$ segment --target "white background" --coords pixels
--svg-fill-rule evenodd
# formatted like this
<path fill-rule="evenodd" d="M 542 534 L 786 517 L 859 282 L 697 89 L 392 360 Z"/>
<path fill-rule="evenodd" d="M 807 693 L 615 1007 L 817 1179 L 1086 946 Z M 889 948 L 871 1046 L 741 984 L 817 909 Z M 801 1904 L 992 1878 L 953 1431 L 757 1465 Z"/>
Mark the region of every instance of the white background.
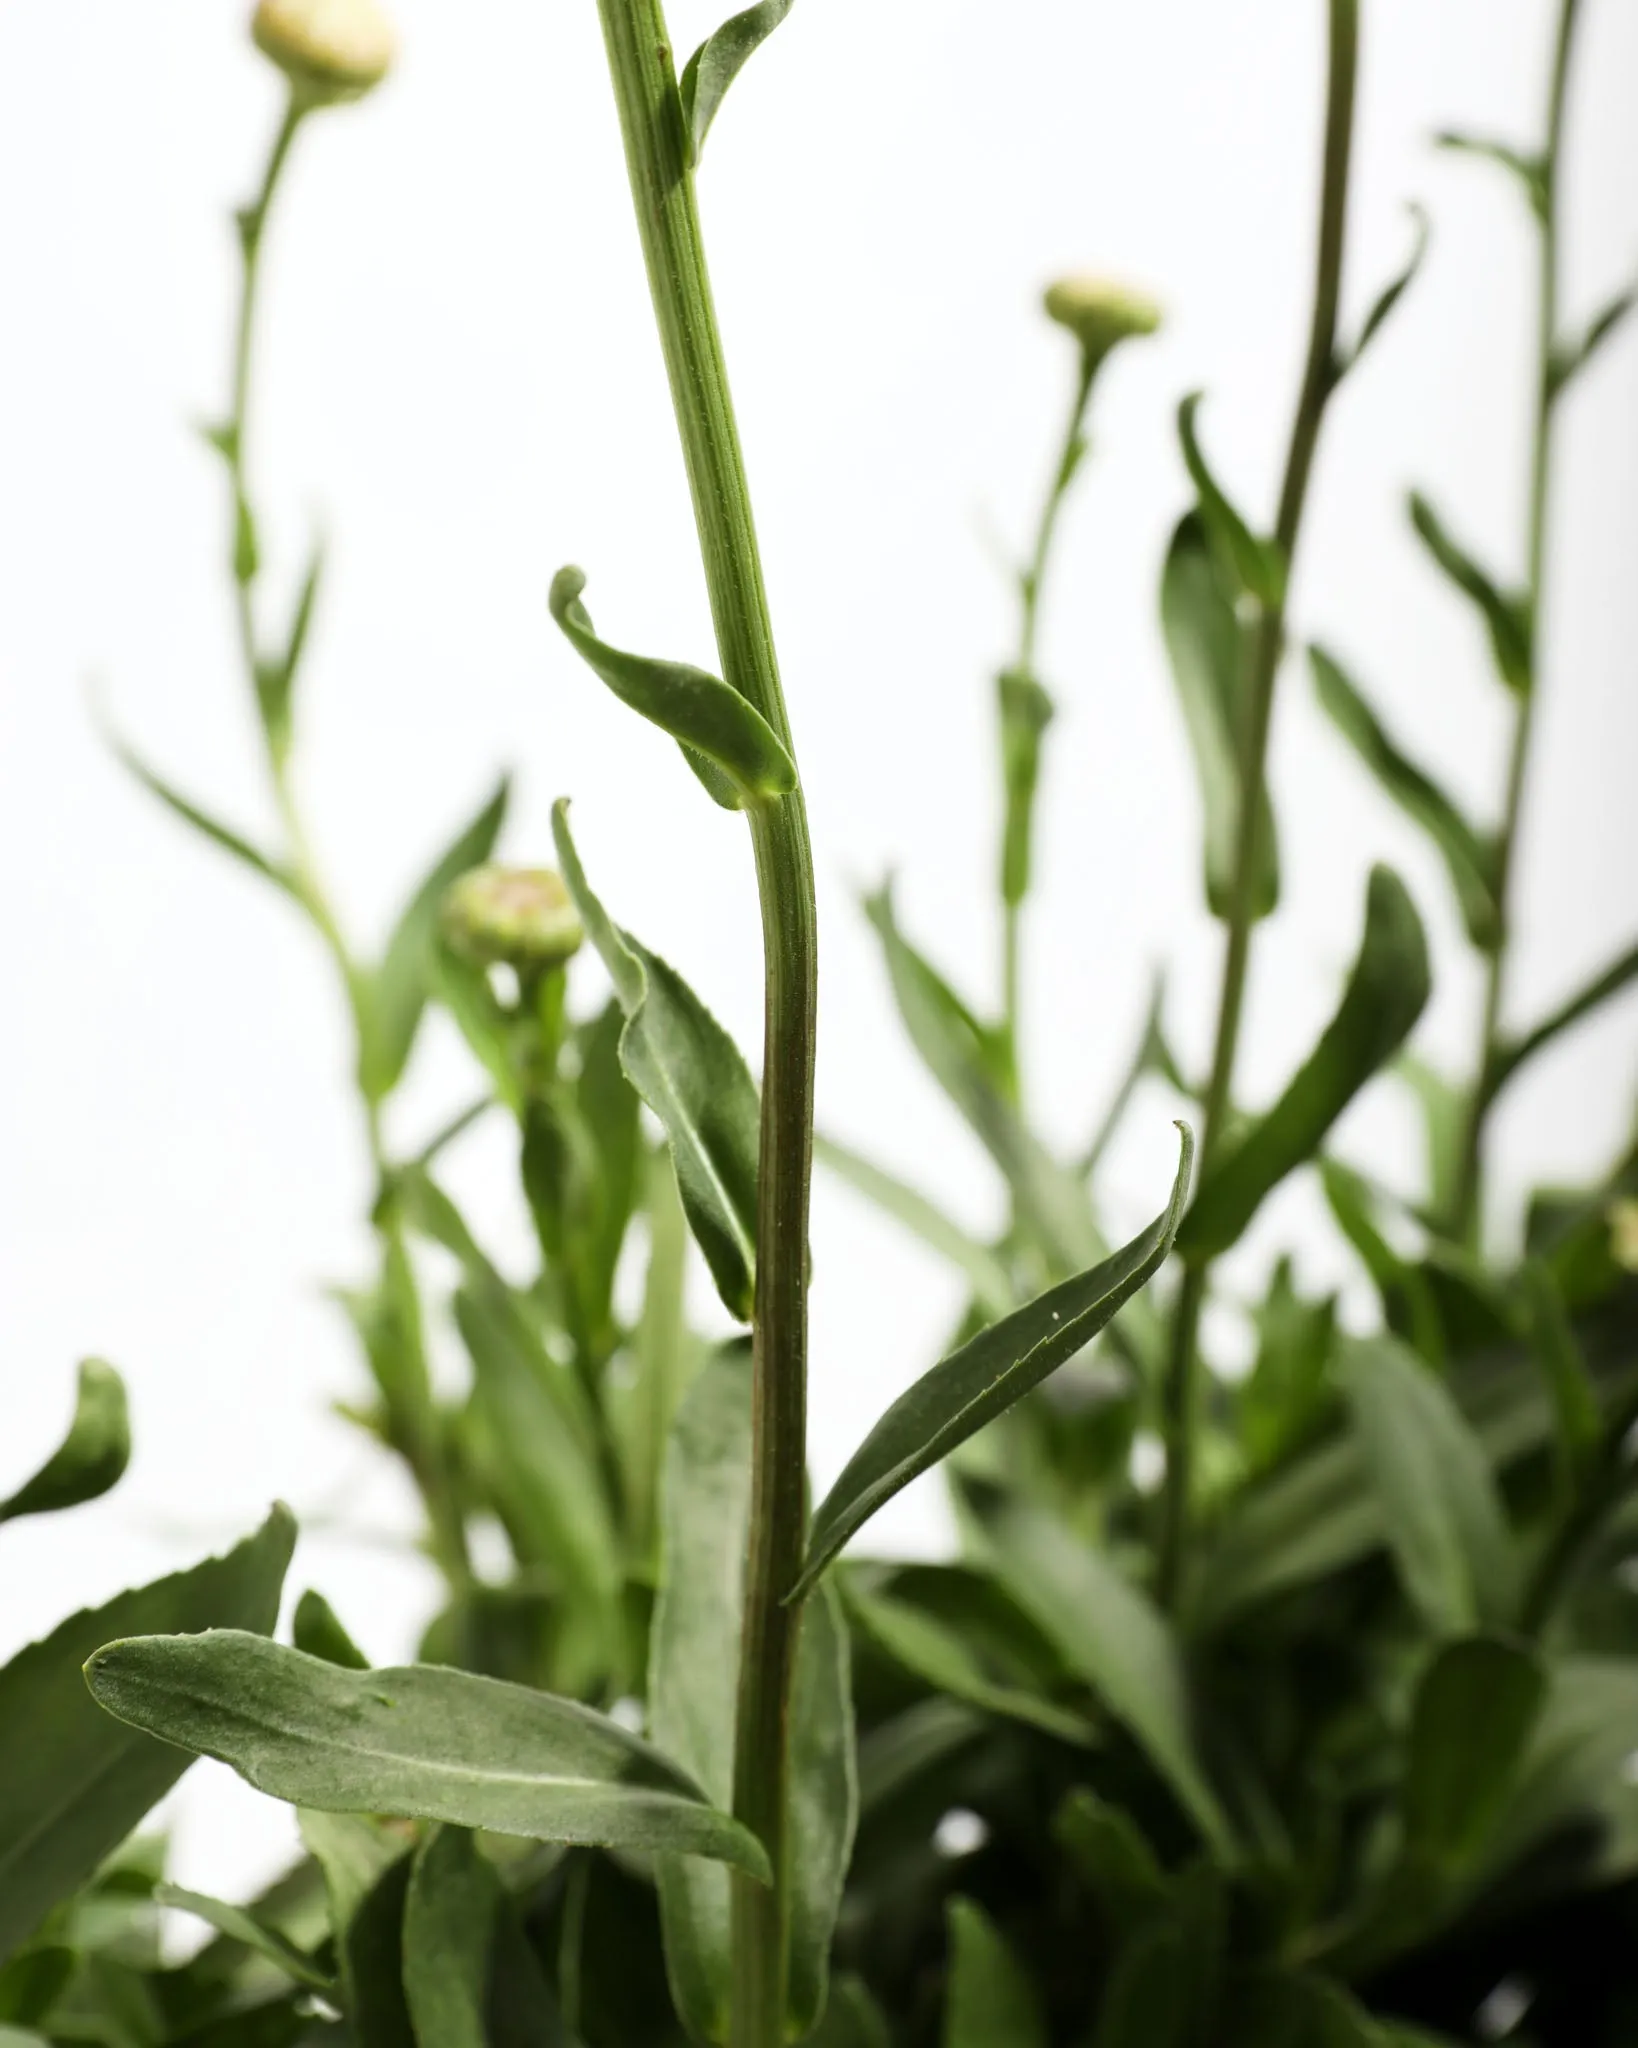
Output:
<path fill-rule="evenodd" d="M 1139 1019 L 1150 962 L 1173 961 L 1175 1032 L 1201 1061 L 1218 941 L 1200 908 L 1193 780 L 1154 620 L 1158 557 L 1184 495 L 1172 410 L 1197 385 L 1207 447 L 1247 509 L 1268 518 L 1306 324 L 1322 69 L 1320 1 L 804 0 L 730 97 L 702 172 L 702 200 L 814 823 L 824 924 L 821 1116 L 983 1227 L 999 1213 L 992 1178 L 901 1040 L 854 896 L 894 866 L 907 927 L 980 999 L 993 987 L 991 690 L 1014 625 L 997 554 L 1021 547 L 1068 390 L 1070 346 L 1035 310 L 1048 276 L 1088 265 L 1146 284 L 1170 309 L 1164 337 L 1116 357 L 1099 395 L 1096 454 L 1067 516 L 1042 653 L 1057 699 L 1027 963 L 1034 1102 L 1066 1148 L 1088 1131 Z M 0 1647 L 245 1529 L 277 1493 L 309 1517 L 293 1585 L 319 1579 L 378 1658 L 406 1651 L 431 1593 L 394 1475 L 325 1410 L 362 1378 L 324 1284 L 362 1271 L 365 1182 L 339 999 L 310 934 L 270 892 L 184 834 L 112 766 L 88 715 L 87 682 L 170 775 L 258 832 L 268 811 L 232 645 L 220 469 L 189 428 L 223 407 L 235 267 L 228 214 L 253 188 L 280 95 L 227 0 L 16 0 L 0 14 L 0 800 L 6 968 L 0 1142 L 1 1491 L 60 1430 L 77 1355 L 103 1351 L 129 1375 L 139 1446 L 128 1483 L 100 1507 L 4 1532 Z M 300 702 L 300 788 L 349 927 L 374 942 L 424 863 L 508 763 L 521 775 L 508 853 L 545 858 L 549 801 L 571 791 L 587 868 L 617 916 L 673 958 L 750 1047 L 759 1021 L 754 909 L 744 831 L 574 662 L 544 610 L 551 570 L 578 559 L 610 638 L 710 663 L 707 618 L 591 0 L 398 0 L 404 56 L 388 89 L 305 132 L 270 237 L 256 472 L 277 594 L 320 521 L 333 569 Z M 1533 238 L 1508 180 L 1428 147 L 1446 124 L 1534 138 L 1544 89 L 1548 0 L 1368 0 L 1347 307 L 1355 318 L 1408 247 L 1407 198 L 1431 205 L 1436 237 L 1425 276 L 1331 416 L 1295 593 L 1296 630 L 1324 634 L 1481 816 L 1494 809 L 1506 722 L 1473 622 L 1408 538 L 1402 495 L 1421 482 L 1500 572 L 1521 570 Z M 1533 1016 L 1627 939 L 1635 910 L 1638 592 L 1638 322 L 1579 386 L 1564 415 L 1539 748 L 1530 793 L 1512 1015 Z M 1454 1067 L 1470 1057 L 1477 993 L 1437 864 L 1325 729 L 1293 663 L 1275 735 L 1288 893 L 1257 953 L 1243 1092 L 1267 1100 L 1328 1013 L 1373 857 L 1402 865 L 1448 964 L 1422 1042 Z M 819 1188 L 813 1454 L 822 1481 L 888 1397 L 931 1359 L 957 1290 L 935 1262 L 832 1186 Z M 1638 260 L 1638 12 L 1589 0 L 1572 102 L 1566 302 L 1581 318 Z M 1515 1092 L 1498 1136 L 1502 1189 L 1597 1165 L 1627 1130 L 1635 1019 L 1621 1006 Z M 278 1855 L 287 1820 L 210 1768 L 183 1795 L 180 1863 L 190 1880 L 230 1886 Z M 1153 1211 L 1171 1169 L 1168 1105 L 1145 1101 L 1111 1175 L 1116 1225 Z M 521 1247 L 499 1129 L 461 1153 L 459 1191 L 500 1243 Z M 469 1085 L 448 1034 L 427 1034 L 397 1137 L 411 1145 Z M 1386 1088 L 1349 1120 L 1347 1147 L 1392 1174 L 1415 1174 L 1413 1122 Z M 1315 1280 L 1345 1276 L 1299 1187 L 1270 1206 L 1257 1245 L 1296 1235 Z M 882 1540 L 936 1546 L 940 1504 L 924 1486 L 883 1517 Z M 712 0 L 678 0 L 672 30 L 684 50 L 716 22 Z"/>

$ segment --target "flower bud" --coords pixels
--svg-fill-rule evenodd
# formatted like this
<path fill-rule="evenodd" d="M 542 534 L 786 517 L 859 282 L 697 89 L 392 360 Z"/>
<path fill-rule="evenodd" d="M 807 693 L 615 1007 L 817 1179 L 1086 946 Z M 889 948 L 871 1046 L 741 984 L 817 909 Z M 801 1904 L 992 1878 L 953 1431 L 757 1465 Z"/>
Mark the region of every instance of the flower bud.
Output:
<path fill-rule="evenodd" d="M 563 965 L 579 948 L 584 937 L 581 923 L 565 884 L 556 871 L 484 865 L 471 870 L 454 883 L 444 898 L 441 921 L 444 938 L 457 953 L 480 965 L 507 965 L 524 974 Z"/>
<path fill-rule="evenodd" d="M 286 75 L 297 98 L 308 106 L 335 104 L 359 98 L 379 83 L 389 70 L 395 53 L 395 37 L 390 21 L 375 0 L 258 0 L 252 22 L 253 41 Z"/>
<path fill-rule="evenodd" d="M 1096 276 L 1077 275 L 1058 279 L 1047 288 L 1043 301 L 1047 316 L 1077 338 L 1089 369 L 1094 368 L 1123 339 L 1153 333 L 1162 323 L 1161 309 L 1149 298 Z"/>

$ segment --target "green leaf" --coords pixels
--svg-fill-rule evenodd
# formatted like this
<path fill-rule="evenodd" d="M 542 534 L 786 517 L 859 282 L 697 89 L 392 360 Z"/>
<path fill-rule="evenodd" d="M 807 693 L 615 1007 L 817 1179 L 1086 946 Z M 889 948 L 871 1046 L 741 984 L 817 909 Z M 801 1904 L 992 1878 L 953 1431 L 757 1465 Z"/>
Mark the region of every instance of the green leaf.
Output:
<path fill-rule="evenodd" d="M 244 836 L 196 804 L 151 768 L 125 739 L 98 714 L 105 741 L 125 769 L 179 819 L 300 903 L 304 900 L 294 875 L 282 862 L 260 850 Z"/>
<path fill-rule="evenodd" d="M 441 854 L 400 916 L 377 970 L 368 978 L 359 1066 L 359 1083 L 371 1101 L 379 1102 L 396 1087 L 405 1070 L 434 981 L 436 940 L 443 902 L 455 880 L 489 858 L 504 822 L 510 794 L 510 780 L 504 776 L 484 806 Z"/>
<path fill-rule="evenodd" d="M 716 676 L 686 664 L 657 660 L 622 652 L 597 638 L 580 597 L 586 581 L 583 571 L 567 566 L 554 576 L 549 601 L 554 620 L 584 660 L 620 700 L 678 740 L 689 763 L 714 798 L 730 808 L 788 794 L 797 787 L 797 770 L 787 747 L 755 707 L 740 692 Z"/>
<path fill-rule="evenodd" d="M 886 2021 L 864 1984 L 857 1977 L 841 1976 L 834 1982 L 824 2015 L 816 2031 L 807 2038 L 804 2048 L 893 2048 Z"/>
<path fill-rule="evenodd" d="M 1536 219 L 1545 225 L 1549 209 L 1549 168 L 1545 156 L 1537 152 L 1523 150 L 1501 140 L 1458 131 L 1444 131 L 1435 138 L 1437 147 L 1450 152 L 1470 155 L 1490 162 L 1505 170 L 1517 179 Z"/>
<path fill-rule="evenodd" d="M 1242 735 L 1245 719 L 1245 633 L 1223 584 L 1203 518 L 1192 511 L 1175 528 L 1162 573 L 1160 604 L 1163 633 L 1196 768 L 1203 812 L 1205 889 L 1212 915 L 1225 919 L 1232 914 L 1242 803 Z M 1266 787 L 1259 790 L 1258 851 L 1251 910 L 1258 919 L 1272 913 L 1279 896 L 1278 852 L 1271 800 Z"/>
<path fill-rule="evenodd" d="M 0 1506 L 0 1522 L 38 1513 L 57 1512 L 95 1499 L 109 1491 L 123 1475 L 129 1461 L 131 1445 L 127 1402 L 123 1381 L 112 1367 L 98 1359 L 87 1359 L 79 1367 L 76 1407 L 67 1435 L 43 1466 Z"/>
<path fill-rule="evenodd" d="M 1370 874 L 1361 947 L 1335 1016 L 1276 1104 L 1220 1153 L 1208 1170 L 1178 1233 L 1178 1250 L 1193 1259 L 1215 1256 L 1239 1239 L 1265 1197 L 1293 1170 L 1312 1157 L 1343 1110 L 1404 1042 L 1426 1003 L 1431 984 L 1425 935 L 1411 899 L 1393 871 L 1378 865 Z"/>
<path fill-rule="evenodd" d="M 1287 571 L 1278 543 L 1256 537 L 1216 481 L 1199 446 L 1195 418 L 1204 394 L 1197 392 L 1183 399 L 1178 411 L 1178 431 L 1187 469 L 1197 491 L 1200 519 L 1226 576 L 1267 611 L 1277 610 L 1282 605 Z"/>
<path fill-rule="evenodd" d="M 1053 1835 L 1098 1901 L 1104 1920 L 1115 1935 L 1127 1939 L 1166 1911 L 1169 1895 L 1167 1880 L 1148 1841 L 1128 1814 L 1083 1786 L 1069 1793 L 1053 1821 Z"/>
<path fill-rule="evenodd" d="M 967 1281 L 981 1310 L 991 1317 L 1003 1316 L 1016 1306 L 1016 1291 L 1006 1267 L 990 1248 L 973 1238 L 927 1197 L 845 1145 L 816 1132 L 814 1139 L 814 1160 L 824 1165 L 957 1268 Z"/>
<path fill-rule="evenodd" d="M 1403 267 L 1380 292 L 1369 310 L 1353 345 L 1340 359 L 1337 372 L 1338 380 L 1354 368 L 1397 307 L 1399 302 L 1422 268 L 1429 244 L 1430 230 L 1427 212 L 1419 205 L 1412 203 L 1409 208 L 1414 228 L 1414 238 L 1411 252 Z"/>
<path fill-rule="evenodd" d="M 101 1643 L 131 1630 L 231 1626 L 270 1629 L 276 1620 L 280 1590 L 294 1543 L 294 1525 L 287 1511 L 278 1507 L 260 1531 L 226 1556 L 120 1595 L 104 1607 L 79 1613 L 0 1669 L 0 1725 L 7 1737 L 0 1749 L 0 1960 L 14 1951 L 56 1903 L 71 1894 L 122 1841 L 185 1771 L 189 1759 L 107 1719 L 86 1693 L 80 1667 Z"/>
<path fill-rule="evenodd" d="M 1460 592 L 1477 608 L 1487 628 L 1498 673 L 1507 687 L 1522 698 L 1532 689 L 1534 657 L 1534 623 L 1526 594 L 1504 592 L 1454 539 L 1426 497 L 1414 492 L 1409 501 L 1412 524 L 1436 563 Z"/>
<path fill-rule="evenodd" d="M 292 735 L 292 703 L 294 686 L 308 640 L 323 567 L 323 549 L 315 545 L 301 586 L 283 652 L 275 659 L 261 659 L 256 664 L 255 687 L 264 730 L 275 759 L 282 762 L 288 754 Z"/>
<path fill-rule="evenodd" d="M 1627 1875 L 1629 1870 L 1608 1865 L 1622 1805 L 1637 1796 L 1627 1775 L 1638 1719 L 1638 1666 L 1631 1657 L 1574 1656 L 1556 1659 L 1550 1668 L 1548 1696 L 1483 1861 L 1490 1872 L 1505 1871 L 1534 1849 L 1553 1842 L 1573 1843 L 1578 1834 L 1589 1849 L 1588 1867 L 1577 1874 L 1591 1884 L 1607 1868 L 1612 1878 Z"/>
<path fill-rule="evenodd" d="M 255 1952 L 295 1982 L 333 1997 L 335 1988 L 332 1979 L 281 1933 L 264 1925 L 249 1910 L 163 1882 L 154 1888 L 155 1904 L 193 1915 L 221 1934 Z"/>
<path fill-rule="evenodd" d="M 1254 1472 L 1272 1467 L 1308 1432 L 1323 1403 L 1336 1328 L 1336 1296 L 1312 1302 L 1304 1299 L 1294 1286 L 1290 1257 L 1280 1256 L 1264 1298 L 1254 1312 L 1259 1341 L 1255 1361 L 1236 1401 L 1236 1418 L 1248 1465 Z"/>
<path fill-rule="evenodd" d="M 375 1821 L 356 1816 L 306 1812 L 299 1817 L 303 1841 L 323 1871 L 334 1945 L 340 1968 L 341 2002 L 358 2048 L 417 2048 L 404 1989 L 403 1923 L 411 1868 L 411 1849 L 404 1839 Z"/>
<path fill-rule="evenodd" d="M 1554 349 L 1549 378 L 1549 396 L 1555 399 L 1595 356 L 1638 303 L 1638 285 L 1631 285 L 1614 294 L 1593 317 L 1575 341 L 1560 344 Z"/>
<path fill-rule="evenodd" d="M 1309 648 L 1316 690 L 1321 705 L 1393 801 L 1427 833 L 1444 859 L 1470 939 L 1481 949 L 1492 952 L 1500 941 L 1501 923 L 1495 888 L 1496 859 L 1493 846 L 1469 822 L 1443 789 L 1399 748 L 1337 662 L 1321 647 Z"/>
<path fill-rule="evenodd" d="M 524 1108 L 524 1091 L 518 1063 L 514 1022 L 496 995 L 486 968 L 455 953 L 441 934 L 435 934 L 429 971 L 430 991 L 445 1008 L 492 1083 L 497 1098 L 519 1116 Z"/>
<path fill-rule="evenodd" d="M 1403 2040 L 1408 2048 L 1412 2038 L 1382 2027 L 1343 1989 L 1317 1977 L 1257 1974 L 1243 1986 L 1235 2006 L 1234 2048 L 1386 2048 Z M 1416 2036 L 1424 2044 L 1429 2037 Z"/>
<path fill-rule="evenodd" d="M 485 2014 L 491 1958 L 498 1922 L 506 1906 L 506 1892 L 495 1866 L 478 1851 L 470 1831 L 439 1826 L 426 1837 L 415 1855 L 406 1899 L 403 1952 L 406 2001 L 418 2041 L 428 2048 L 490 2048 Z"/>
<path fill-rule="evenodd" d="M 1123 1118 L 1140 1082 L 1148 1075 L 1158 1076 L 1181 1095 L 1193 1093 L 1180 1069 L 1166 1035 L 1164 1022 L 1166 983 L 1163 969 L 1154 974 L 1150 1000 L 1139 1042 L 1095 1134 L 1078 1162 L 1084 1178 L 1093 1175 Z"/>
<path fill-rule="evenodd" d="M 119 1719 L 229 1764 L 254 1787 L 293 1804 L 334 1812 L 366 1812 L 431 1819 L 538 1839 L 721 1858 L 765 1880 L 768 1865 L 759 1844 L 737 1822 L 712 1808 L 688 1777 L 660 1753 L 589 1708 L 530 1689 L 447 1668 L 420 1666 L 352 1673 L 235 1629 L 198 1636 L 145 1637 L 110 1644 L 91 1659 L 86 1673 L 95 1698 Z"/>
<path fill-rule="evenodd" d="M 1427 1196 L 1423 1213 L 1437 1228 L 1456 1213 L 1462 1153 L 1470 1109 L 1470 1093 L 1409 1051 L 1400 1054 L 1393 1066 L 1417 1099 L 1423 1125 Z"/>
<path fill-rule="evenodd" d="M 1445 1386 L 1402 1344 L 1384 1337 L 1350 1342 L 1345 1353 L 1342 1380 L 1387 1537 L 1407 1597 L 1437 1635 L 1452 1635 L 1511 1620 L 1518 1593 L 1518 1560 L 1485 1453 Z"/>
<path fill-rule="evenodd" d="M 1556 1423 L 1554 1443 L 1561 1502 L 1567 1503 L 1594 1460 L 1603 1437 L 1602 1412 L 1589 1370 L 1550 1267 L 1542 1259 L 1529 1259 L 1521 1269 L 1519 1282 L 1528 1315 L 1531 1347 L 1551 1396 Z"/>
<path fill-rule="evenodd" d="M 1048 2036 L 1040 2000 L 1030 1979 L 990 1918 L 971 1899 L 953 1898 L 948 1904 L 949 1956 L 942 2048 L 1047 2048 Z"/>
<path fill-rule="evenodd" d="M 698 163 L 708 131 L 726 93 L 747 60 L 786 18 L 794 0 L 762 0 L 732 17 L 709 36 L 689 58 L 678 83 L 684 122 L 685 153 L 690 166 Z"/>
<path fill-rule="evenodd" d="M 1231 1863 L 1235 1855 L 1233 1832 L 1200 1762 L 1194 1743 L 1187 1681 L 1181 1651 L 1167 1619 L 1103 1554 L 1073 1537 L 1056 1518 L 1019 1500 L 985 1495 L 972 1504 L 983 1549 L 1014 1597 L 1050 1637 L 1066 1662 L 1130 1731 L 1220 1860 Z"/>
<path fill-rule="evenodd" d="M 1182 1938 L 1175 1928 L 1157 1925 L 1123 1949 L 1103 1993 L 1093 2048 L 1185 2048 L 1186 1996 L 1189 1976 Z"/>
<path fill-rule="evenodd" d="M 1187 1194 L 1194 1150 L 1192 1133 L 1183 1125 L 1180 1163 L 1168 1207 L 1133 1241 L 1087 1272 L 1048 1291 L 980 1333 L 927 1372 L 889 1407 L 849 1462 L 814 1517 L 802 1573 L 790 1597 L 801 1599 L 850 1539 L 883 1504 L 1046 1379 L 1102 1330 L 1125 1302 L 1157 1272 L 1170 1251 Z"/>
<path fill-rule="evenodd" d="M 692 1384 L 677 1413 L 666 1462 L 661 1583 L 650 1637 L 649 1710 L 653 1737 L 721 1804 L 732 1798 L 737 1684 L 752 1466 L 750 1353 L 747 1341 L 720 1348 Z M 833 1597 L 814 1604 L 803 1616 L 792 1705 L 789 2015 L 793 2040 L 810 2029 L 823 2009 L 828 1958 L 858 1809 L 845 1629 Z M 657 1866 L 667 1967 L 677 2008 L 695 2034 L 712 2041 L 726 2038 L 729 1977 L 729 1889 L 725 1873 L 669 1856 Z"/>
<path fill-rule="evenodd" d="M 1042 738 L 1054 715 L 1053 700 L 1034 676 L 1016 669 L 1003 672 L 997 682 L 1003 779 L 1005 799 L 1000 886 L 1003 903 L 1015 907 L 1023 902 L 1030 885 L 1034 807 L 1038 783 Z"/>
<path fill-rule="evenodd" d="M 760 1112 L 755 1082 L 732 1039 L 672 968 L 612 922 L 587 881 L 569 830 L 566 802 L 554 805 L 553 830 L 561 868 L 588 935 L 608 970 L 626 1020 L 619 1053 L 626 1076 L 666 1129 L 684 1209 L 727 1309 L 741 1320 L 749 1321 L 754 1297 L 757 1168 Z"/>
<path fill-rule="evenodd" d="M 1638 943 L 1625 950 L 1539 1024 L 1519 1039 L 1503 1040 L 1489 1092 L 1492 1100 L 1522 1065 L 1589 1014 L 1638 979 Z"/>
<path fill-rule="evenodd" d="M 1461 1871 L 1474 1863 L 1505 1808 L 1546 1695 L 1547 1675 L 1540 1657 L 1528 1647 L 1495 1635 L 1474 1635 L 1451 1641 L 1440 1649 L 1420 1680 L 1412 1713 L 1402 1793 L 1406 1851 L 1446 1871 Z"/>
<path fill-rule="evenodd" d="M 369 1669 L 369 1660 L 358 1647 L 327 1600 L 315 1590 L 307 1589 L 299 1600 L 293 1617 L 292 1636 L 295 1647 L 305 1653 L 346 1669 Z"/>

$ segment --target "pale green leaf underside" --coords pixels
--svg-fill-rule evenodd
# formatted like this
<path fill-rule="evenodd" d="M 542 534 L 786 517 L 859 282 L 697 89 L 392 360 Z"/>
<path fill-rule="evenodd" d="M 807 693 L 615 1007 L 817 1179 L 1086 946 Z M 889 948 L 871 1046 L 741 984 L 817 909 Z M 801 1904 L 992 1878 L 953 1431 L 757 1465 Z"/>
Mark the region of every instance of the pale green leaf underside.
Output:
<path fill-rule="evenodd" d="M 688 60 L 679 82 L 689 162 L 697 164 L 707 133 L 728 90 L 748 59 L 786 18 L 794 0 L 763 0 L 732 17 L 707 38 Z"/>

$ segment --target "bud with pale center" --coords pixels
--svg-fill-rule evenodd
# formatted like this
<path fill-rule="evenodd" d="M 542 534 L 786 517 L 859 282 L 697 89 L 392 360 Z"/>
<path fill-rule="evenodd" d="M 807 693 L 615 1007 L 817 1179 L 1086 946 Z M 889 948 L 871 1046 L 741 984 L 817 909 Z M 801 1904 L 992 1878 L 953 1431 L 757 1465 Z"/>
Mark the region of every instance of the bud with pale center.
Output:
<path fill-rule="evenodd" d="M 1047 316 L 1071 333 L 1079 342 L 1088 371 L 1095 369 L 1121 340 L 1153 333 L 1162 324 L 1161 308 L 1145 296 L 1097 276 L 1076 275 L 1058 279 L 1046 289 L 1043 301 Z"/>
<path fill-rule="evenodd" d="M 396 41 L 392 25 L 376 0 L 259 0 L 252 21 L 252 36 L 257 46 L 285 73 L 298 100 L 309 106 L 336 104 L 361 97 L 381 81 L 394 60 Z"/>
<path fill-rule="evenodd" d="M 482 966 L 506 965 L 525 975 L 561 966 L 578 950 L 584 937 L 581 923 L 563 879 L 553 870 L 484 865 L 469 871 L 452 886 L 444 899 L 441 921 L 445 941 L 460 955 Z"/>

